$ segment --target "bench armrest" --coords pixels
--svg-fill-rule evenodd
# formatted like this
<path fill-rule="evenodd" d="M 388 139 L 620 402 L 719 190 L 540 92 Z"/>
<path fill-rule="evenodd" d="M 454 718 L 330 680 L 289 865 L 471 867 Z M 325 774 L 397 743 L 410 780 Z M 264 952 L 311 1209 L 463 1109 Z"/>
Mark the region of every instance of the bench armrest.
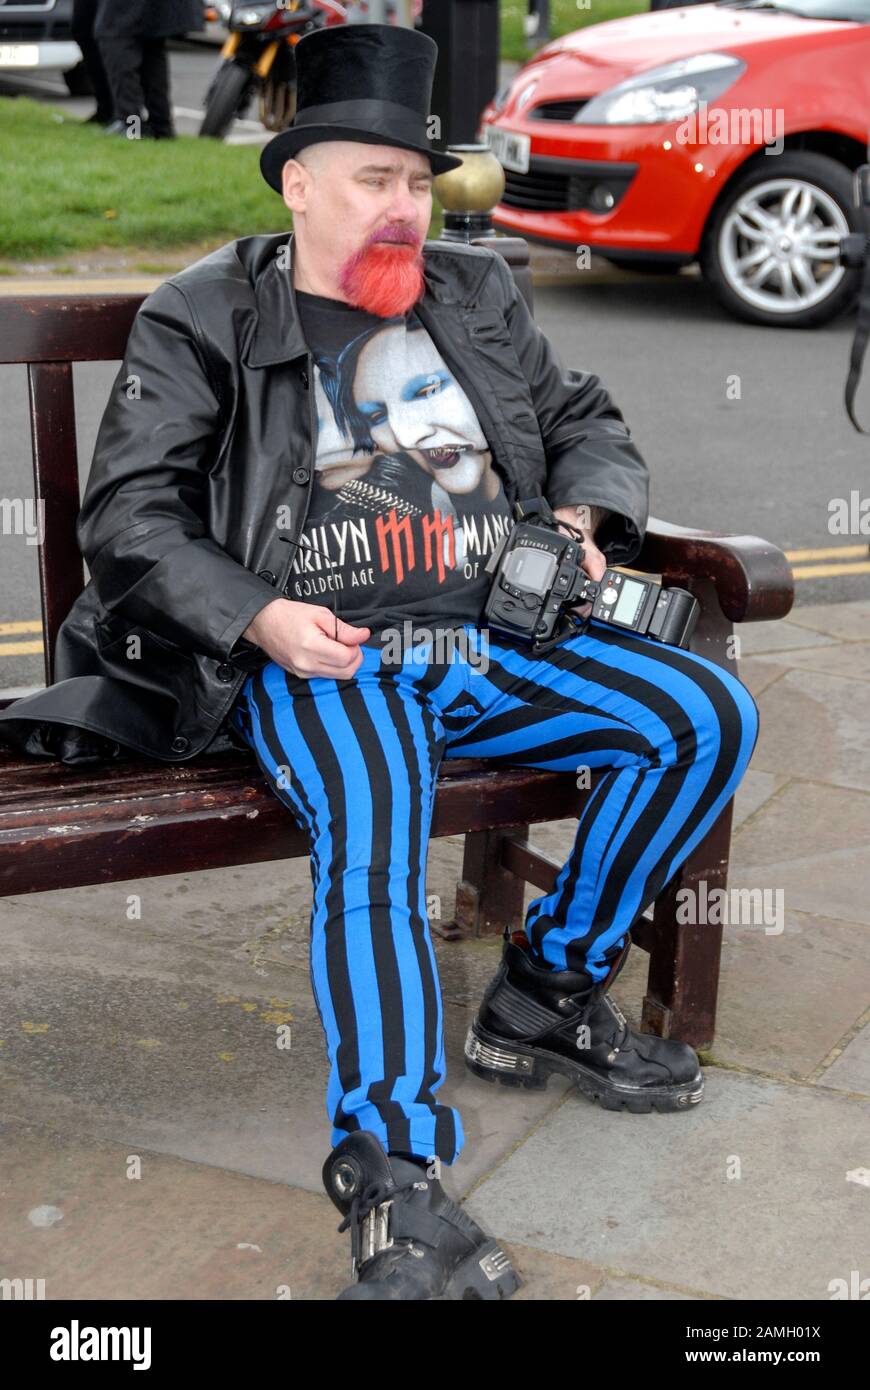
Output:
<path fill-rule="evenodd" d="M 661 574 L 664 584 L 681 586 L 696 592 L 712 584 L 724 617 L 735 623 L 778 619 L 787 615 L 793 605 L 794 585 L 792 569 L 783 552 L 773 544 L 753 535 L 733 535 L 684 527 L 650 517 L 641 551 L 630 567 L 644 573 Z M 703 591 L 697 595 L 703 602 Z"/>

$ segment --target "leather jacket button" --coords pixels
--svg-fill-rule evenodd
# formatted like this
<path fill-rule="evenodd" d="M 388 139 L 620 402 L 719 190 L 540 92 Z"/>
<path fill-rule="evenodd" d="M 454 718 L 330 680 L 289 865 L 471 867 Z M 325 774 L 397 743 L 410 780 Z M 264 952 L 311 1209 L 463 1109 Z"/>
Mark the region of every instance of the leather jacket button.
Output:
<path fill-rule="evenodd" d="M 179 735 L 173 739 L 171 746 L 172 751 L 180 753 L 186 751 L 189 746 L 189 740 L 186 736 Z"/>
<path fill-rule="evenodd" d="M 224 683 L 230 683 L 234 678 L 234 669 L 232 665 L 228 663 L 222 663 L 217 666 L 215 674 L 218 680 Z"/>
<path fill-rule="evenodd" d="M 310 470 L 306 467 L 302 466 L 294 469 L 292 475 L 293 481 L 299 484 L 303 484 L 309 482 Z"/>
<path fill-rule="evenodd" d="M 258 573 L 258 577 L 271 584 L 274 585 L 276 581 L 276 576 L 272 571 L 265 569 Z"/>

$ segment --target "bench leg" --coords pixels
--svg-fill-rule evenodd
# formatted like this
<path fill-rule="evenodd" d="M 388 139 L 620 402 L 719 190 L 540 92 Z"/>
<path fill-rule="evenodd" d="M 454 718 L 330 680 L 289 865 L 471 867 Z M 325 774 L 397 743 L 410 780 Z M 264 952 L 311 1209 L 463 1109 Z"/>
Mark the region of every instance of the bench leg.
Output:
<path fill-rule="evenodd" d="M 709 832 L 660 895 L 655 904 L 650 944 L 650 959 L 647 992 L 643 1002 L 642 1028 L 645 1032 L 686 1042 L 696 1048 L 709 1049 L 714 1040 L 723 924 L 678 922 L 679 905 L 676 895 L 680 889 L 691 889 L 696 903 L 699 883 L 706 880 L 707 894 L 727 884 L 733 804 L 731 800 Z"/>
<path fill-rule="evenodd" d="M 525 825 L 504 829 L 470 832 L 465 835 L 462 876 L 457 885 L 455 916 L 452 922 L 432 925 L 432 929 L 448 940 L 471 936 L 497 936 L 508 930 L 521 929 L 524 922 L 524 904 L 525 882 L 502 865 L 502 845 L 507 836 L 522 843 L 527 843 L 529 826 Z"/>

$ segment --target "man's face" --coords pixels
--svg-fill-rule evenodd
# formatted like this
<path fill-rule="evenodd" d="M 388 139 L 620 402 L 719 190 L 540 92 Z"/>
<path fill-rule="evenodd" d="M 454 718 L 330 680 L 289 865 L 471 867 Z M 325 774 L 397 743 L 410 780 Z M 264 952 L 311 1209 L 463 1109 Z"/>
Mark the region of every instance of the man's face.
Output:
<path fill-rule="evenodd" d="M 433 177 L 429 161 L 424 155 L 394 147 L 349 141 L 331 141 L 308 147 L 300 153 L 308 165 L 294 159 L 286 162 L 283 173 L 283 199 L 294 214 L 295 242 L 298 248 L 296 287 L 339 298 L 384 318 L 405 313 L 424 293 L 422 245 L 431 221 Z"/>

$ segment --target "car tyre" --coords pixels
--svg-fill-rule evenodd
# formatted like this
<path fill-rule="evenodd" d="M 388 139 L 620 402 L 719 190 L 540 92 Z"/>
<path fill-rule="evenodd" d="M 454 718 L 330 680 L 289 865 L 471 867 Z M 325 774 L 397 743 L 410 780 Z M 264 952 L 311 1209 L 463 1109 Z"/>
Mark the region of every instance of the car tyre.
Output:
<path fill-rule="evenodd" d="M 857 295 L 861 274 L 839 264 L 838 237 L 861 229 L 860 213 L 853 205 L 851 170 L 832 158 L 811 152 L 797 151 L 758 160 L 726 188 L 713 209 L 702 240 L 700 264 L 705 279 L 723 306 L 733 315 L 747 321 L 768 326 L 807 328 L 825 323 L 846 309 Z"/>

